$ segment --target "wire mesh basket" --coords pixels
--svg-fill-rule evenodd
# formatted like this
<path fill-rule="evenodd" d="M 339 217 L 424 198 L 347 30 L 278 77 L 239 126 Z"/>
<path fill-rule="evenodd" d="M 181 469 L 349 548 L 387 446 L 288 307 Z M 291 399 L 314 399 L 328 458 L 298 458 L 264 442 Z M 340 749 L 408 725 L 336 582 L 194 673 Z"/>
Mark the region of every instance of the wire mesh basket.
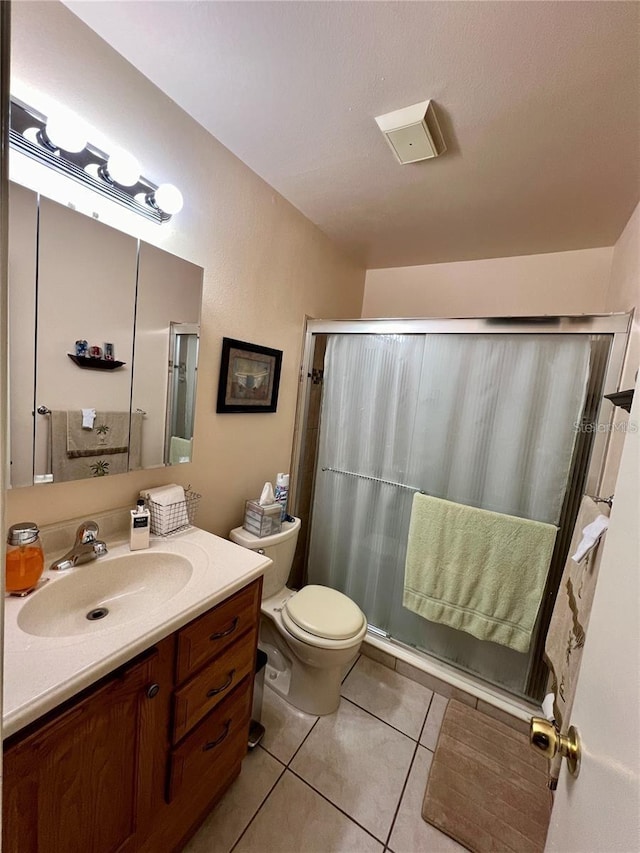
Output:
<path fill-rule="evenodd" d="M 197 510 L 202 496 L 188 487 L 185 491 L 185 500 L 166 505 L 162 505 L 150 499 L 147 500 L 147 506 L 150 512 L 151 530 L 152 535 L 168 536 L 190 528 L 194 523 Z"/>

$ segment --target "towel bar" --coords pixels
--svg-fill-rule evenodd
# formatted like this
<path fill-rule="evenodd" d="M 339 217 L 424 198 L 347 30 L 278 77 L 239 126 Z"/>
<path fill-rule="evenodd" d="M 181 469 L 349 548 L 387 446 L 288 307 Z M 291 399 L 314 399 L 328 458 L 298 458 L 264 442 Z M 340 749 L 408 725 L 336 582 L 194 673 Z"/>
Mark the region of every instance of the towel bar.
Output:
<path fill-rule="evenodd" d="M 407 489 L 413 492 L 418 492 L 422 494 L 426 494 L 426 492 L 418 487 L 399 483 L 355 472 L 341 470 L 329 467 L 324 467 L 320 470 L 324 472 L 329 472 L 358 478 L 370 481 L 377 482 L 393 486 L 397 488 Z"/>
<path fill-rule="evenodd" d="M 613 500 L 615 495 L 610 495 L 607 499 L 599 496 L 594 496 L 588 495 L 586 496 L 590 498 L 596 503 L 604 503 L 608 505 L 611 510 L 612 506 Z"/>

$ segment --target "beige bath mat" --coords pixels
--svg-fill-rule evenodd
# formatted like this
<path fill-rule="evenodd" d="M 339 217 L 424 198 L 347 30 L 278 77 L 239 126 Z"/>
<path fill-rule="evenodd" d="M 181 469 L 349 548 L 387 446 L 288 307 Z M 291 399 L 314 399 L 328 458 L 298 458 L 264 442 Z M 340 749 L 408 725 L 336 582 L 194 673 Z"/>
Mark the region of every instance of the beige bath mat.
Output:
<path fill-rule="evenodd" d="M 547 761 L 529 748 L 527 736 L 464 704 L 451 699 L 445 713 L 424 797 L 422 815 L 425 820 L 476 853 L 541 853 L 544 849 L 551 809 L 551 794 L 547 787 Z"/>

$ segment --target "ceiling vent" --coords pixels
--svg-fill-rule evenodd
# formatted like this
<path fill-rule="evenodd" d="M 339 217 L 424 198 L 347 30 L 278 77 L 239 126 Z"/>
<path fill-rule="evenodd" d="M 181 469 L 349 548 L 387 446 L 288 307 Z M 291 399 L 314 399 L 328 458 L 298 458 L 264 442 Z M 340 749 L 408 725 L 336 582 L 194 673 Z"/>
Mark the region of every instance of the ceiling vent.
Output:
<path fill-rule="evenodd" d="M 438 157 L 447 150 L 435 113 L 433 102 L 429 100 L 380 116 L 375 119 L 401 165 Z"/>

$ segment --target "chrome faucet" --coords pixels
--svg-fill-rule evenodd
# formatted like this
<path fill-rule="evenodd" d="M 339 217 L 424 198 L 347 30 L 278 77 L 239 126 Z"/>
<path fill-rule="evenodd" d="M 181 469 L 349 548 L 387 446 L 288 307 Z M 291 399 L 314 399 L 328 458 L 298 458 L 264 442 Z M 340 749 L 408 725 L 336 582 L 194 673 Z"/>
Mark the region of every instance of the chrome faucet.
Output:
<path fill-rule="evenodd" d="M 95 521 L 89 520 L 84 522 L 78 527 L 74 546 L 61 558 L 50 564 L 49 570 L 64 570 L 72 568 L 77 565 L 91 561 L 107 553 L 107 546 L 105 542 L 98 539 L 99 527 Z"/>

